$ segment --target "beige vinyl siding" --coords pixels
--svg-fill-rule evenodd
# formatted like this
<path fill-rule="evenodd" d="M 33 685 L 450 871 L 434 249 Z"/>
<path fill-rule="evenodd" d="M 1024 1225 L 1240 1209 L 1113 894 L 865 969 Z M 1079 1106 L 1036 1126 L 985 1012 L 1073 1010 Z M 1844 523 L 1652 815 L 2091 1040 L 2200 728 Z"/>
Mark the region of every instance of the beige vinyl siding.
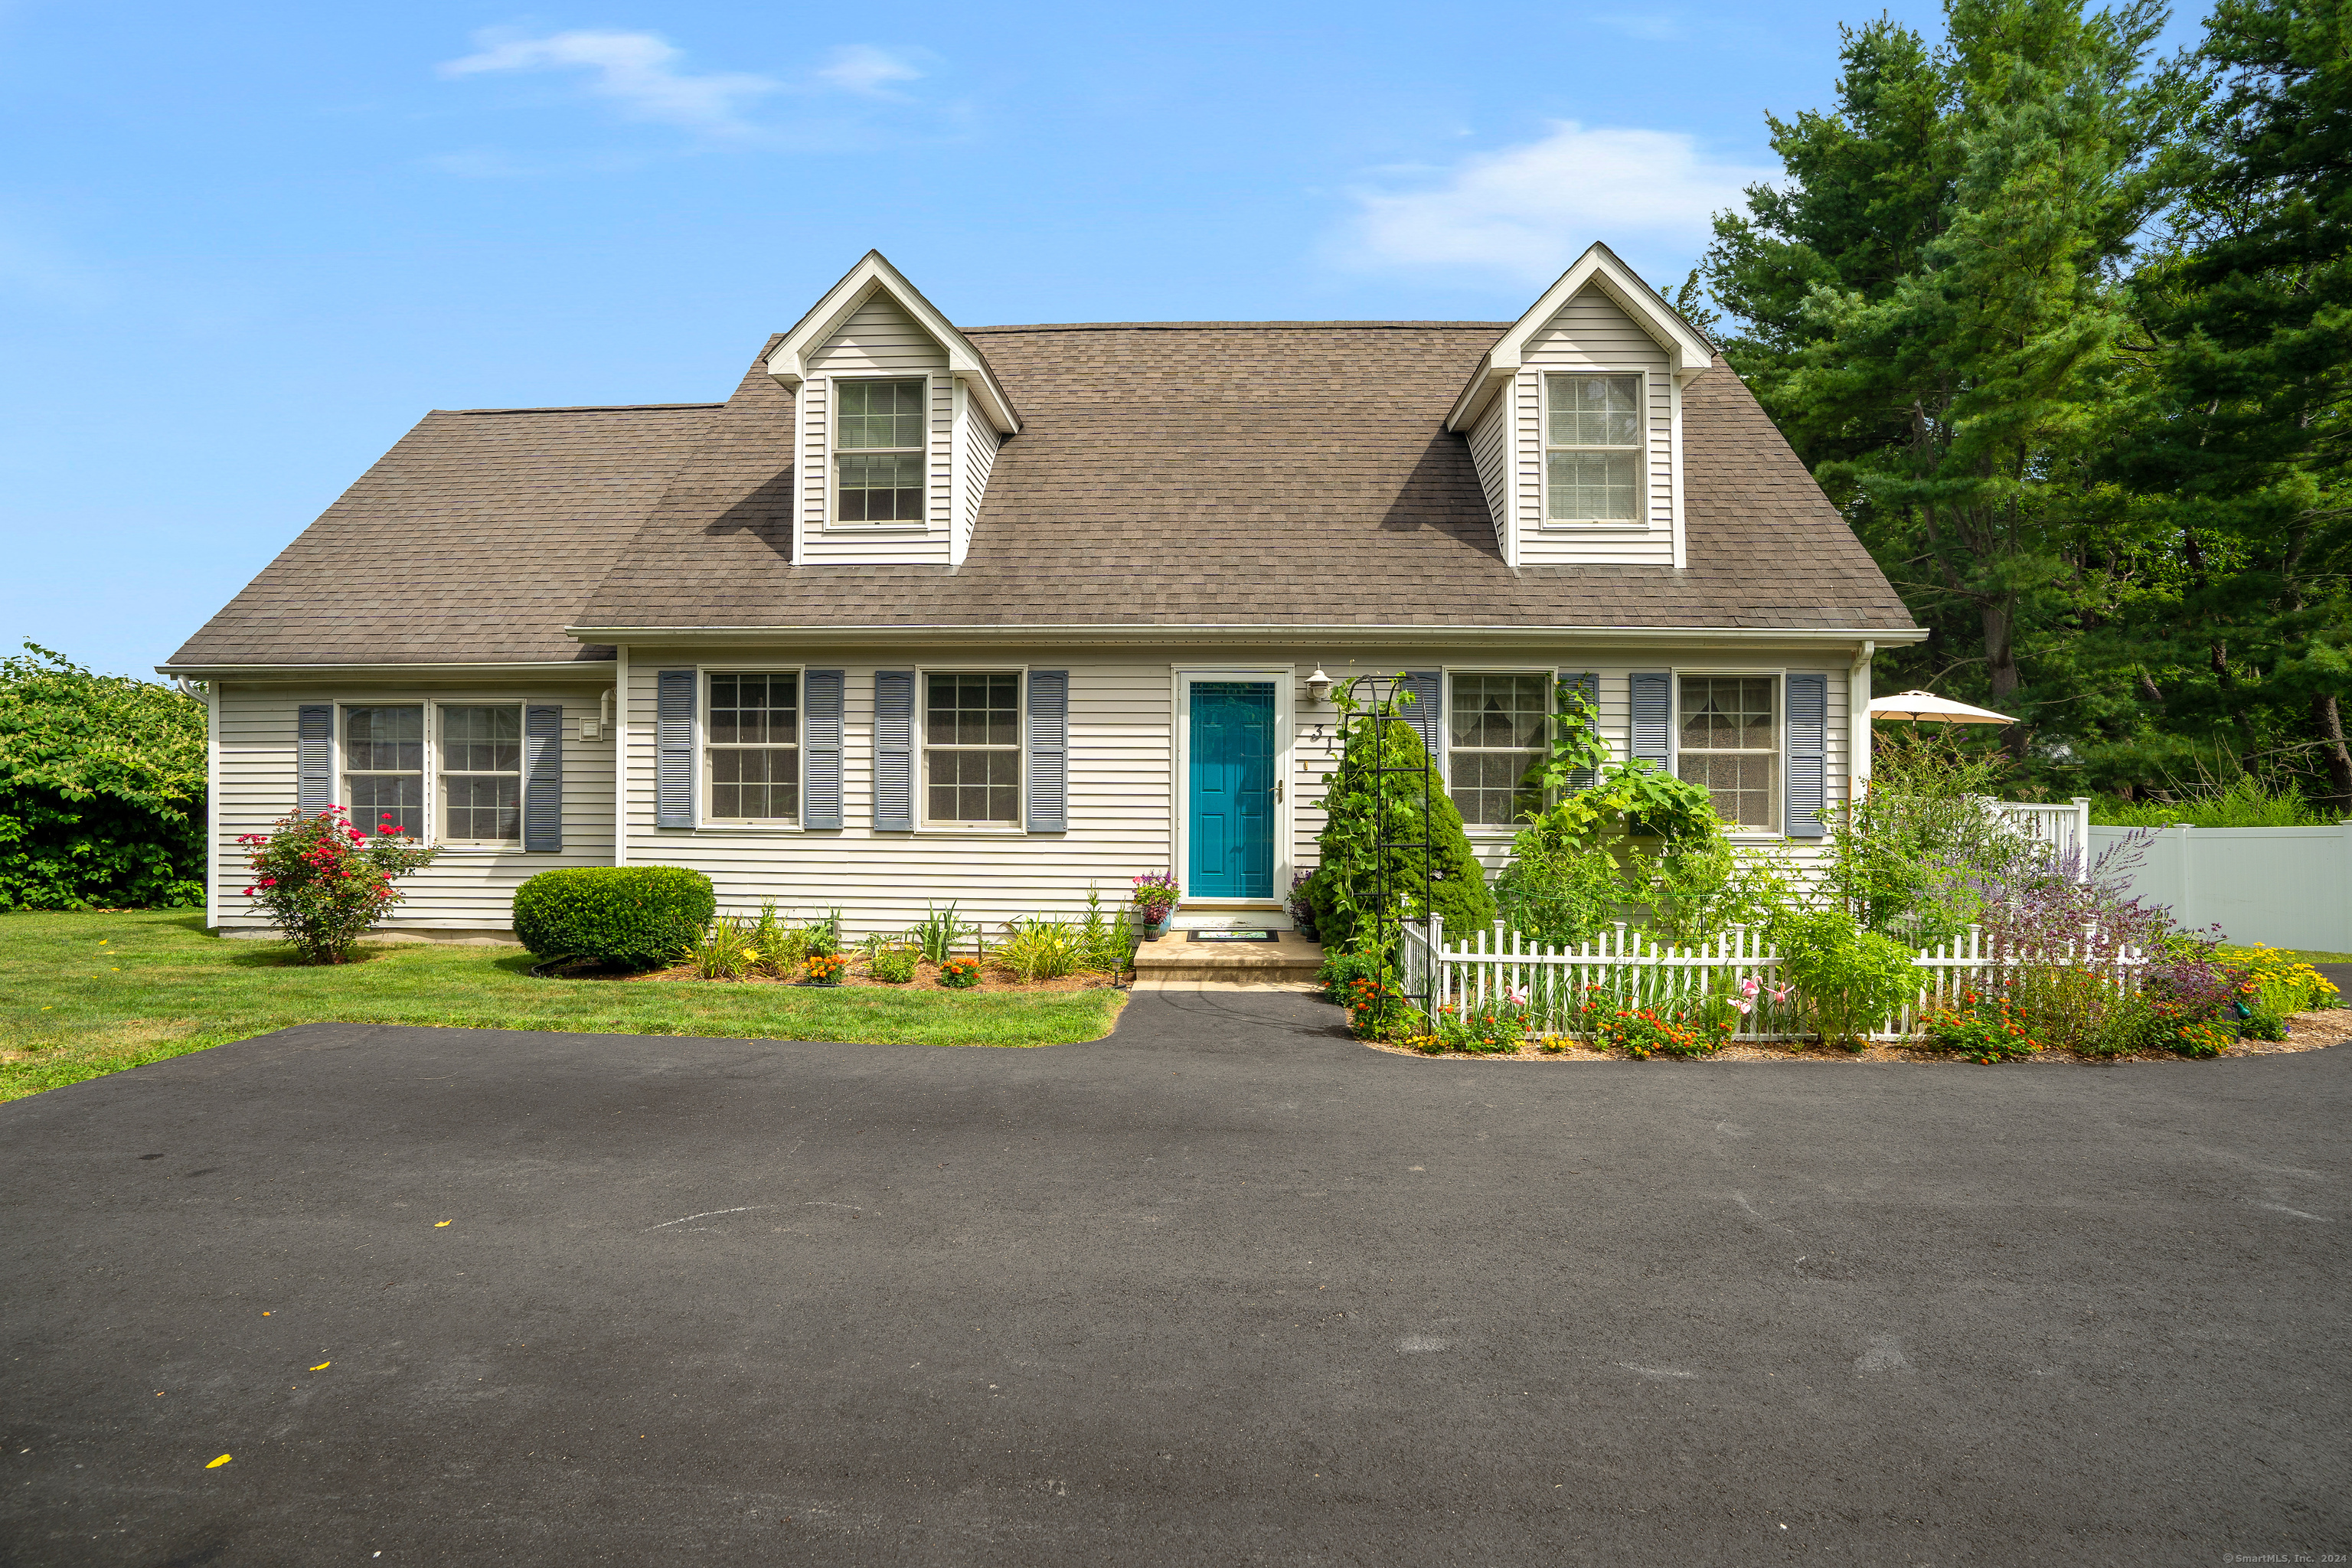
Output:
<path fill-rule="evenodd" d="M 961 397 L 961 427 L 964 456 L 962 489 L 955 523 L 956 531 L 952 560 L 960 564 L 968 552 L 1001 439 L 975 400 L 967 394 Z"/>
<path fill-rule="evenodd" d="M 1511 499 L 1510 446 L 1512 399 L 1507 394 L 1496 396 L 1472 432 L 1468 444 L 1496 531 L 1497 547 L 1507 563 L 1514 563 L 1510 535 Z"/>
<path fill-rule="evenodd" d="M 613 742 L 579 740 L 579 720 L 597 717 L 604 681 L 593 685 L 492 687 L 478 683 L 305 686 L 224 683 L 219 691 L 219 791 L 213 826 L 217 924 L 230 932 L 259 929 L 263 921 L 243 892 L 249 876 L 237 836 L 263 832 L 296 807 L 295 742 L 299 709 L 305 704 L 437 700 L 562 704 L 562 852 L 449 851 L 399 884 L 406 896 L 383 928 L 478 931 L 510 930 L 512 891 L 532 874 L 559 867 L 611 865 L 614 847 Z M 341 715 L 338 712 L 336 801 L 341 801 Z"/>
<path fill-rule="evenodd" d="M 826 341 L 807 356 L 807 376 L 798 395 L 803 560 L 814 564 L 942 564 L 949 562 L 953 512 L 953 394 L 945 349 L 888 296 L 878 291 L 866 300 Z M 856 523 L 832 526 L 831 377 L 927 376 L 929 388 L 926 525 Z"/>
<path fill-rule="evenodd" d="M 1340 654 L 1310 646 L 1159 649 L 1152 656 L 1026 647 L 991 658 L 848 658 L 814 650 L 633 649 L 628 668 L 630 834 L 632 863 L 688 865 L 713 877 L 723 910 L 753 914 L 764 900 L 804 916 L 840 905 L 854 934 L 900 930 L 924 915 L 926 903 L 957 902 L 961 915 L 995 932 L 1014 916 L 1083 914 L 1089 881 L 1110 905 L 1120 900 L 1136 872 L 1171 868 L 1178 847 L 1174 670 L 1186 666 L 1289 669 L 1294 719 L 1284 767 L 1275 892 L 1286 895 L 1292 873 L 1316 864 L 1324 787 L 1339 759 L 1333 707 L 1309 708 L 1303 678 L 1319 663 L 1340 679 L 1359 672 L 1445 668 L 1598 669 L 1604 731 L 1615 755 L 1626 754 L 1629 672 L 1685 667 L 1717 671 L 1822 668 L 1829 678 L 1830 797 L 1843 799 L 1845 668 L 1793 662 L 1793 656 L 1594 658 L 1541 646 L 1500 653 L 1392 647 Z M 1063 668 L 1070 671 L 1069 831 L 1058 834 L 929 831 L 876 834 L 872 828 L 873 694 L 876 669 L 952 667 Z M 844 828 L 814 833 L 656 828 L 654 824 L 655 698 L 660 668 L 755 663 L 761 659 L 845 670 Z M 1473 841 L 1490 874 L 1507 859 L 1508 833 Z M 1767 840 L 1801 865 L 1818 851 Z"/>
<path fill-rule="evenodd" d="M 1512 390 L 1518 407 L 1518 491 L 1514 510 L 1518 528 L 1517 564 L 1673 564 L 1673 388 L 1667 352 L 1598 287 L 1586 287 L 1529 339 Z M 1646 530 L 1544 524 L 1544 372 L 1579 369 L 1646 372 Z"/>

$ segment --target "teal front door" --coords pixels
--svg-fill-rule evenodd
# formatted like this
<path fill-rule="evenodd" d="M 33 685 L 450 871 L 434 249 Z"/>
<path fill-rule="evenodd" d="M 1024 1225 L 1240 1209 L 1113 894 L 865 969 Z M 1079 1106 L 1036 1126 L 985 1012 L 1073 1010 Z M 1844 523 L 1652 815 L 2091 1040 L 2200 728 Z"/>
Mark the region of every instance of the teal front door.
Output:
<path fill-rule="evenodd" d="M 1191 899 L 1261 899 L 1273 897 L 1276 783 L 1275 689 L 1273 682 L 1196 681 L 1191 687 L 1189 752 L 1189 870 L 1183 891 Z"/>

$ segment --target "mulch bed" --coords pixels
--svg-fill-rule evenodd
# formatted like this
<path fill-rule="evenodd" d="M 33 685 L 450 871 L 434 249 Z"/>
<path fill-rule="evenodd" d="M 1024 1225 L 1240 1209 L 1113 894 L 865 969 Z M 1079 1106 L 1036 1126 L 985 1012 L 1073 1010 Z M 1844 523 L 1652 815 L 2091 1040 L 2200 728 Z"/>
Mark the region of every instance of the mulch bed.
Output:
<path fill-rule="evenodd" d="M 676 982 L 745 985 L 801 985 L 810 989 L 873 988 L 896 991 L 952 989 L 938 985 L 938 966 L 919 959 L 913 981 L 897 984 L 874 979 L 865 972 L 864 960 L 853 956 L 850 968 L 843 973 L 838 987 L 814 987 L 797 972 L 789 979 L 759 973 L 736 980 L 703 981 L 691 965 L 682 963 L 657 970 L 627 972 L 609 970 L 593 963 L 562 966 L 548 973 L 557 978 L 625 982 Z M 1052 980 L 1024 981 L 992 964 L 984 970 L 981 984 L 964 989 L 969 993 L 1056 993 L 1112 987 L 1121 984 L 1120 978 L 1099 973 L 1082 973 Z"/>
<path fill-rule="evenodd" d="M 1856 1053 L 1816 1046 L 1809 1047 L 1742 1043 L 1727 1046 L 1708 1057 L 1675 1058 L 1660 1055 L 1651 1061 L 1780 1061 L 1822 1063 L 1903 1062 L 1969 1066 L 1979 1065 L 1954 1054 L 1895 1045 L 1874 1044 Z M 2289 1020 L 2288 1037 L 2281 1042 L 2245 1040 L 2221 1053 L 2221 1058 L 2253 1057 L 2318 1050 L 2352 1039 L 2352 1007 L 2296 1015 Z M 1442 1053 L 1423 1059 L 1461 1061 L 1517 1060 L 1539 1061 L 1624 1061 L 1633 1059 L 1620 1052 L 1606 1052 L 1573 1046 L 1557 1054 L 1546 1054 L 1529 1047 L 1516 1051 L 1487 1054 Z M 2123 1062 L 2183 1063 L 2196 1060 L 2169 1052 L 2143 1052 L 2096 1058 L 2063 1051 L 2044 1051 L 2022 1059 L 2024 1065 L 2061 1063 L 2102 1065 Z M 1370 1049 L 1419 1058 L 1423 1054 L 1387 1042 L 1362 1041 Z"/>

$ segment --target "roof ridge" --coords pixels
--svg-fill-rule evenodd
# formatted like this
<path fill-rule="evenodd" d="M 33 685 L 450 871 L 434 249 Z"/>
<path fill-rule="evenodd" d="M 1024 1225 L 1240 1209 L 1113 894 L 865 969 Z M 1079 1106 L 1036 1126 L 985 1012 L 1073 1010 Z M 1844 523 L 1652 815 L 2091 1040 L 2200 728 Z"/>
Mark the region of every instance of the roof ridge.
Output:
<path fill-rule="evenodd" d="M 959 328 L 965 332 L 1011 332 L 1124 331 L 1234 331 L 1271 329 L 1303 330 L 1343 328 L 1363 330 L 1489 329 L 1499 331 L 1515 324 L 1509 321 L 1423 321 L 1275 320 L 1269 321 L 1197 321 L 1013 324 Z"/>
<path fill-rule="evenodd" d="M 432 409 L 430 413 L 475 416 L 528 414 L 653 411 L 724 408 L 724 402 L 692 402 L 596 405 L 545 405 L 457 409 Z"/>

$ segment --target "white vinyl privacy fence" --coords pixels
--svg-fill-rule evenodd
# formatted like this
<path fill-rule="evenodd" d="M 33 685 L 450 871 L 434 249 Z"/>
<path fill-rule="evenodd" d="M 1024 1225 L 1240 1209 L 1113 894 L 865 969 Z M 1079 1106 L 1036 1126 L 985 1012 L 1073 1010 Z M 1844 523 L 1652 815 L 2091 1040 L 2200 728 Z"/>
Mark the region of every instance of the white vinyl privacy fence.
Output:
<path fill-rule="evenodd" d="M 1801 997 L 1780 974 L 1781 961 L 1757 932 L 1738 928 L 1701 947 L 1664 946 L 1622 922 L 1590 942 L 1562 948 L 1533 944 L 1501 925 L 1473 932 L 1457 947 L 1437 916 L 1403 924 L 1399 950 L 1402 989 L 1439 1010 L 1474 1009 L 1492 1002 L 1524 1007 L 1531 1029 L 1549 1033 L 1577 1033 L 1580 1008 L 1592 988 L 1614 1007 L 1659 1007 L 1685 1013 L 1713 999 L 1731 999 L 1750 976 L 1759 982 L 1756 998 L 1729 1037 L 1765 1043 L 1811 1037 Z M 1916 1035 L 1919 1016 L 1968 989 L 1988 991 L 2023 963 L 1989 955 L 1976 927 L 1944 946 L 1917 951 L 1920 990 L 1913 1005 L 1884 1021 L 1871 1037 L 1890 1041 Z M 2102 969 L 2121 986 L 2137 989 L 2148 961 L 2146 954 L 2127 950 L 2108 960 L 2081 961 L 2071 966 Z"/>
<path fill-rule="evenodd" d="M 2127 873 L 2134 896 L 2171 909 L 2178 924 L 2196 930 L 2217 924 L 2231 942 L 2336 952 L 2352 951 L 2352 820 L 2327 826 L 2202 828 L 2181 826 L 2159 829 L 2150 837 L 2138 865 Z M 2094 826 L 2087 830 L 2092 858 L 2140 829 Z"/>

